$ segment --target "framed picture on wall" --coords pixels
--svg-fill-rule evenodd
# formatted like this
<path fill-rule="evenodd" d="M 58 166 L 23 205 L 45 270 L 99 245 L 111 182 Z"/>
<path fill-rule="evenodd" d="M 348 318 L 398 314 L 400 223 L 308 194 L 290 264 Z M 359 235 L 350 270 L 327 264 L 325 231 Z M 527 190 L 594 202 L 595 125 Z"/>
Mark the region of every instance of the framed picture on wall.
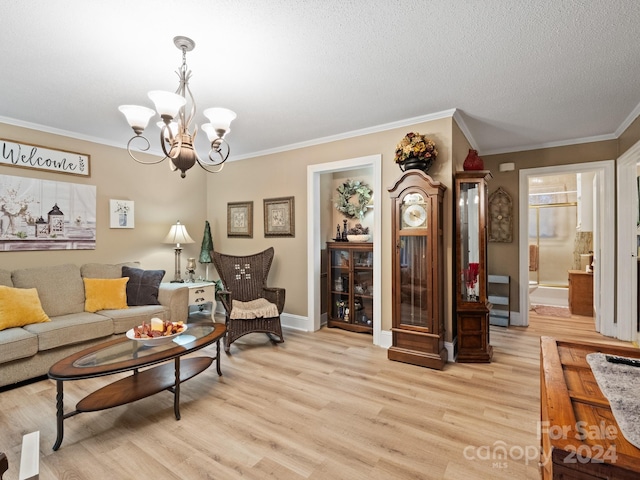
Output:
<path fill-rule="evenodd" d="M 227 237 L 240 237 L 253 238 L 253 201 L 248 201 L 246 202 L 231 202 L 227 203 Z"/>
<path fill-rule="evenodd" d="M 131 229 L 134 228 L 134 202 L 132 201 L 111 199 L 109 202 L 110 208 L 110 228 L 127 228 Z"/>
<path fill-rule="evenodd" d="M 295 237 L 294 197 L 282 197 L 278 198 L 264 199 L 264 233 L 265 237 Z"/>

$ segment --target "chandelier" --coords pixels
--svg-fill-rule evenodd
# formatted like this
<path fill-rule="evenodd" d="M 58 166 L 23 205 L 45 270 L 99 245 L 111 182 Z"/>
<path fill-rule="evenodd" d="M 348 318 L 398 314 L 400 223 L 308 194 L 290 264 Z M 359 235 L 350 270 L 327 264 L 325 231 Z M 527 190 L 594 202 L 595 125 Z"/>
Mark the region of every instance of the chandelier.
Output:
<path fill-rule="evenodd" d="M 237 115 L 229 109 L 217 107 L 205 109 L 202 114 L 210 121 L 201 126 L 211 144 L 206 160 L 201 160 L 194 147 L 198 127 L 197 123 L 191 131 L 190 126 L 196 112 L 196 104 L 188 83 L 191 75 L 186 62 L 186 53 L 194 49 L 195 41 L 183 36 L 176 36 L 173 40 L 176 47 L 182 51 L 182 64 L 177 74 L 179 78 L 179 85 L 175 93 L 157 90 L 148 92 L 149 98 L 154 102 L 156 111 L 146 107 L 133 105 L 123 105 L 118 108 L 125 116 L 135 135 L 127 142 L 127 151 L 134 160 L 143 164 L 157 164 L 169 158 L 172 171 L 180 170 L 182 179 L 186 176 L 186 171 L 196 164 L 211 173 L 221 172 L 230 152 L 229 144 L 223 139 L 230 130 L 230 125 Z M 165 156 L 159 160 L 145 161 L 136 157 L 131 149 L 133 142 L 142 143 L 137 149 L 144 152 L 150 148 L 150 141 L 142 135 L 150 120 L 157 112 L 163 121 L 157 123 L 160 128 L 160 143 Z"/>

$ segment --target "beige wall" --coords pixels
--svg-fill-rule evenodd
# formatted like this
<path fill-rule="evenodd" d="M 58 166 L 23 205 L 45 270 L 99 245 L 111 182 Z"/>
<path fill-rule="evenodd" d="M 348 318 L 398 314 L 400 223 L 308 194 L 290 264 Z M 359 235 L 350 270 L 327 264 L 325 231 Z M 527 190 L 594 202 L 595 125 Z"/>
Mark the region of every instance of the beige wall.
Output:
<path fill-rule="evenodd" d="M 619 145 L 618 150 L 618 156 L 620 156 L 626 152 L 630 148 L 640 139 L 640 117 L 637 117 L 625 131 L 621 135 L 618 140 Z"/>
<path fill-rule="evenodd" d="M 236 162 L 229 162 L 222 174 L 207 176 L 208 192 L 207 215 L 212 225 L 215 249 L 226 253 L 239 254 L 259 251 L 269 246 L 274 246 L 276 254 L 269 280 L 269 285 L 285 287 L 287 291 L 286 312 L 295 315 L 307 316 L 307 247 L 306 226 L 307 166 L 377 154 L 382 154 L 382 178 L 383 192 L 374 192 L 375 208 L 380 208 L 382 215 L 382 329 L 391 329 L 391 204 L 386 190 L 402 173 L 393 160 L 395 146 L 408 131 L 416 131 L 433 139 L 439 148 L 439 157 L 430 172 L 433 178 L 440 181 L 446 186 L 445 205 L 448 211 L 445 215 L 445 242 L 450 258 L 451 244 L 451 208 L 452 170 L 451 166 L 452 118 L 448 118 L 416 125 L 260 157 Z M 295 238 L 265 238 L 263 226 L 263 199 L 276 196 L 295 196 Z M 252 239 L 226 238 L 226 203 L 230 201 L 254 201 L 254 234 Z M 326 239 L 335 236 L 335 226 L 332 221 L 323 234 Z M 450 336 L 451 303 L 449 301 L 446 322 Z M 448 275 L 444 291 L 450 296 L 451 279 Z"/>
<path fill-rule="evenodd" d="M 206 186 L 203 172 L 197 167 L 187 173 L 186 179 L 181 179 L 178 173 L 171 173 L 166 161 L 156 165 L 141 165 L 132 160 L 125 150 L 71 138 L 4 124 L 0 124 L 0 138 L 61 150 L 73 151 L 90 155 L 90 178 L 0 165 L 0 175 L 5 175 L 43 179 L 62 182 L 95 185 L 97 194 L 96 217 L 97 223 L 96 250 L 0 252 L 0 268 L 10 270 L 20 268 L 66 263 L 81 264 L 88 262 L 106 262 L 113 263 L 136 260 L 142 262 L 142 266 L 149 268 L 164 268 L 167 272 L 164 281 L 172 280 L 174 272 L 174 251 L 171 245 L 161 243 L 172 225 L 179 219 L 184 225 L 197 244 L 185 245 L 182 255 L 182 271 L 186 265 L 186 257 L 199 257 L 205 218 Z M 109 198 L 135 201 L 135 229 L 109 229 Z"/>

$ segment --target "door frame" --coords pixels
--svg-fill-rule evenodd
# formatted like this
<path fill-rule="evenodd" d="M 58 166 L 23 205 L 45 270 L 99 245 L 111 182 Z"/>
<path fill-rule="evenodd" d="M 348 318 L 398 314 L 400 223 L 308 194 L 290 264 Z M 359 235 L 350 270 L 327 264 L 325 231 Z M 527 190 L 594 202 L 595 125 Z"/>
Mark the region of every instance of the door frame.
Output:
<path fill-rule="evenodd" d="M 617 215 L 617 249 L 617 302 L 618 338 L 627 341 L 637 341 L 640 337 L 637 331 L 637 302 L 638 298 L 637 265 L 638 248 L 637 243 L 638 228 L 634 225 L 638 220 L 638 214 L 637 165 L 640 161 L 640 142 L 638 142 L 617 159 L 617 202 L 618 206 Z"/>
<path fill-rule="evenodd" d="M 594 272 L 596 285 L 600 285 L 594 293 L 594 305 L 596 309 L 596 325 L 599 325 L 598 331 L 604 335 L 616 337 L 615 305 L 615 215 L 610 214 L 615 210 L 615 160 L 600 161 L 524 169 L 519 170 L 519 294 L 520 324 L 527 327 L 529 323 L 528 242 L 529 209 L 528 198 L 528 177 L 533 176 L 567 173 L 595 172 L 597 193 L 594 197 L 598 199 L 595 209 L 597 226 L 594 230 L 600 232 L 601 252 L 595 252 L 597 261 Z"/>
<path fill-rule="evenodd" d="M 382 154 L 372 155 L 312 165 L 307 166 L 307 256 L 308 316 L 309 324 L 314 331 L 321 329 L 320 294 L 321 269 L 320 252 L 322 250 L 320 212 L 322 205 L 320 191 L 320 176 L 324 174 L 369 167 L 373 169 L 373 181 L 372 189 L 379 203 L 373 209 L 373 274 L 374 299 L 373 304 L 373 345 L 380 345 L 383 340 L 381 328 L 381 221 L 381 210 L 380 206 L 382 187 Z"/>

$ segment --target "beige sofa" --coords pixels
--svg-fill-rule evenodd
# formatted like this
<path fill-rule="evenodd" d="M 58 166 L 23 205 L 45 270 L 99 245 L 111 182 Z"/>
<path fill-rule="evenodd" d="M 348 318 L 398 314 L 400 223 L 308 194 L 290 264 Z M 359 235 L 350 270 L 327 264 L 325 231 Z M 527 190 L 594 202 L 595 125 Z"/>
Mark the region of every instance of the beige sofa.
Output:
<path fill-rule="evenodd" d="M 0 270 L 0 285 L 15 288 L 36 288 L 42 308 L 51 321 L 0 330 L 0 387 L 47 374 L 50 367 L 56 362 L 80 350 L 125 334 L 127 330 L 155 317 L 173 321 L 186 321 L 188 314 L 188 288 L 182 284 L 160 283 L 157 297 L 159 305 L 130 306 L 122 309 L 102 310 L 92 313 L 85 311 L 85 287 L 83 278 L 104 279 L 122 278 L 122 266 L 140 268 L 139 264 L 99 264 L 93 263 L 80 266 L 70 264 L 55 266 L 31 268 L 11 271 Z"/>

